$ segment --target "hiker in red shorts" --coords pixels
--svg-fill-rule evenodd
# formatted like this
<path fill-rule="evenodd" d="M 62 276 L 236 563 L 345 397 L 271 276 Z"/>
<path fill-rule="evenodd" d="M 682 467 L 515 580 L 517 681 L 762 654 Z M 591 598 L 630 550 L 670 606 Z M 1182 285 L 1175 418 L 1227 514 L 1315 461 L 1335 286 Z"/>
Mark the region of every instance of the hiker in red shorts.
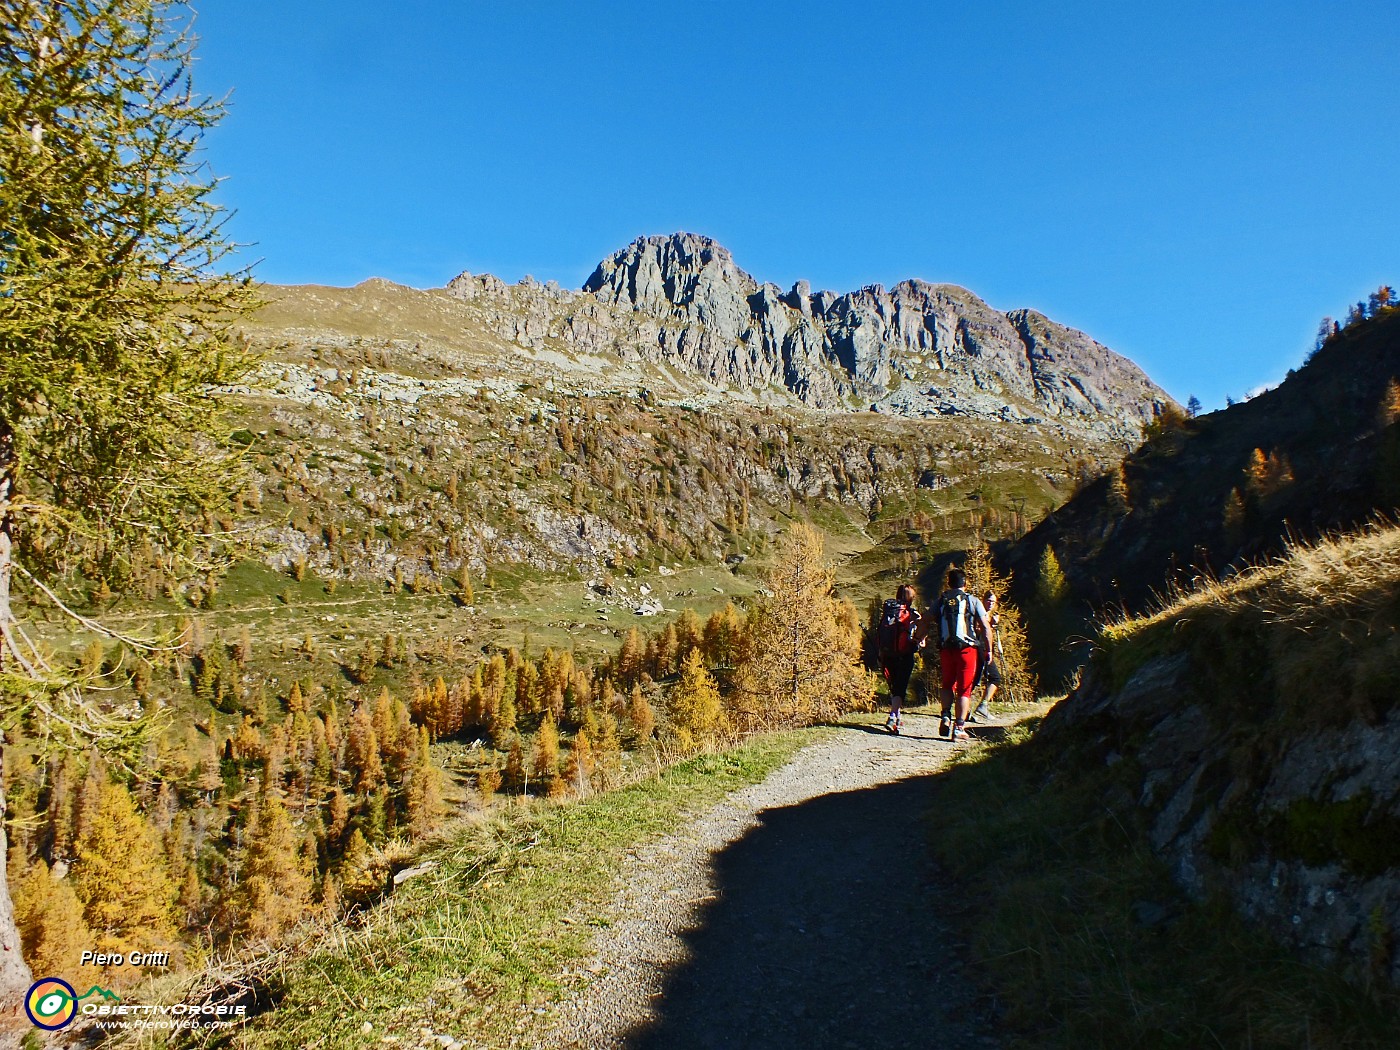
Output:
<path fill-rule="evenodd" d="M 978 649 L 985 648 L 990 652 L 992 643 L 990 621 L 985 608 L 977 597 L 966 592 L 966 576 L 962 569 L 952 569 L 948 575 L 948 588 L 923 620 L 925 633 L 933 634 L 932 623 L 937 625 L 942 690 L 941 695 L 942 707 L 939 734 L 956 742 L 967 739 L 966 724 L 978 668 Z"/>

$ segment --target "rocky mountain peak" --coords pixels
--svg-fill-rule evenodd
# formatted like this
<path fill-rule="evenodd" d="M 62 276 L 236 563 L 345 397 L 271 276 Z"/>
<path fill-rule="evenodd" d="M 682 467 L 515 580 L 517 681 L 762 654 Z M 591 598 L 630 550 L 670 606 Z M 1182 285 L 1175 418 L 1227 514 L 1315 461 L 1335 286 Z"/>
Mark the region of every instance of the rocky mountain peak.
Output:
<path fill-rule="evenodd" d="M 697 322 L 737 338 L 746 327 L 749 314 L 747 300 L 758 288 L 758 282 L 736 265 L 729 251 L 713 239 L 697 234 L 680 232 L 668 236 L 641 237 L 601 262 L 582 288 L 606 303 L 628 306 L 635 310 Z"/>
<path fill-rule="evenodd" d="M 870 409 L 908 416 L 969 415 L 1033 424 L 1051 419 L 1107 437 L 1132 440 L 1172 400 L 1131 362 L 1084 335 L 1028 310 L 998 312 L 966 288 L 911 279 L 887 289 L 877 283 L 849 293 L 814 292 L 801 280 L 785 293 L 775 284 L 761 283 L 737 265 L 727 248 L 703 234 L 679 232 L 639 238 L 599 263 L 579 294 L 557 293 L 542 301 L 536 287 L 511 286 L 464 274 L 447 287 L 461 299 L 512 294 L 529 308 L 523 320 L 516 308 L 505 321 L 527 347 L 557 336 L 570 351 L 641 358 L 721 387 L 755 394 L 782 391 L 815 408 Z"/>

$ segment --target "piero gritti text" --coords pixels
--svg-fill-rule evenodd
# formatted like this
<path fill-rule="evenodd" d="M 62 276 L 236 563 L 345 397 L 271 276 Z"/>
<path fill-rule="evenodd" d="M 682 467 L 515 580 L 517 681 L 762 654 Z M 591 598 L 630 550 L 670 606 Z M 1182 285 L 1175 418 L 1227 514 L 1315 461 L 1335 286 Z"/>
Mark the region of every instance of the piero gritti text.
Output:
<path fill-rule="evenodd" d="M 104 967 L 127 966 L 169 967 L 169 953 L 165 951 L 159 952 L 101 953 L 85 950 L 80 957 L 80 965 L 91 965 Z"/>

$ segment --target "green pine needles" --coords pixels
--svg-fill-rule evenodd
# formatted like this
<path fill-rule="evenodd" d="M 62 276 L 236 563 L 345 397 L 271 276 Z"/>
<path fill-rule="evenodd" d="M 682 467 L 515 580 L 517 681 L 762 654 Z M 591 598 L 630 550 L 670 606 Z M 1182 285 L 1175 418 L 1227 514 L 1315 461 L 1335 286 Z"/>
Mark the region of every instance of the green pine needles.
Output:
<path fill-rule="evenodd" d="M 140 755 L 155 726 L 137 710 L 117 708 L 92 691 L 102 671 L 66 668 L 30 640 L 11 605 L 12 579 L 34 600 L 52 602 L 93 630 L 121 637 L 68 609 L 61 596 L 76 574 L 95 580 L 98 593 L 125 582 L 146 566 L 191 567 L 214 550 L 210 524 L 238 481 L 235 460 L 225 450 L 216 389 L 243 374 L 251 360 L 232 337 L 230 323 L 254 303 L 248 275 L 219 271 L 231 247 L 222 235 L 223 213 L 212 197 L 216 182 L 197 157 L 201 136 L 219 119 L 221 105 L 194 94 L 189 75 L 194 42 L 182 12 L 163 0 L 0 0 L 0 763 L 6 736 L 22 728 L 45 749 L 95 747 L 128 760 Z M 30 977 L 13 951 L 0 965 L 0 994 L 19 993 Z M 17 944 L 8 887 L 0 872 L 0 941 Z"/>
<path fill-rule="evenodd" d="M 211 198 L 216 182 L 196 156 L 202 135 L 220 117 L 221 104 L 195 95 L 189 76 L 194 41 L 170 4 L 148 0 L 0 0 L 0 643 L 0 676 L 5 680 L 5 725 L 13 725 L 19 711 L 38 711 L 51 727 L 77 737 L 106 736 L 112 726 L 89 705 L 60 702 L 71 682 L 27 642 L 10 604 L 11 578 L 35 599 L 60 603 L 61 583 L 78 574 L 98 581 L 98 590 L 123 583 L 145 566 L 190 567 L 216 549 L 210 524 L 237 482 L 236 460 L 224 451 L 217 388 L 245 372 L 251 360 L 231 334 L 231 322 L 254 304 L 248 275 L 219 272 L 230 246 L 222 235 L 223 213 Z"/>
<path fill-rule="evenodd" d="M 218 272 L 231 247 L 222 234 L 224 215 L 211 198 L 216 183 L 197 156 L 201 136 L 220 117 L 221 104 L 195 95 L 189 77 L 194 41 L 169 4 L 147 0 L 0 0 L 0 474 L 0 514 L 22 564 L 36 574 L 75 571 L 116 584 L 128 577 L 134 564 L 190 554 L 202 529 L 188 527 L 222 505 L 234 463 L 223 453 L 216 387 L 238 378 L 250 361 L 230 335 L 230 322 L 253 304 L 248 276 Z"/>

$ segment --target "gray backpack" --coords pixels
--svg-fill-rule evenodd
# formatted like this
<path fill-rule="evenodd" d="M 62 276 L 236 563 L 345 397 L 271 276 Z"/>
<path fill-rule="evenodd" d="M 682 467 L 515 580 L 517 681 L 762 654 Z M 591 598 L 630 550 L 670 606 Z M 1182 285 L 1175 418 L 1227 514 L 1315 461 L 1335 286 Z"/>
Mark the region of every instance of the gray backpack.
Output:
<path fill-rule="evenodd" d="M 975 624 L 976 619 L 972 596 L 963 591 L 946 591 L 940 598 L 937 612 L 940 648 L 959 650 L 978 646 L 978 639 Z"/>

